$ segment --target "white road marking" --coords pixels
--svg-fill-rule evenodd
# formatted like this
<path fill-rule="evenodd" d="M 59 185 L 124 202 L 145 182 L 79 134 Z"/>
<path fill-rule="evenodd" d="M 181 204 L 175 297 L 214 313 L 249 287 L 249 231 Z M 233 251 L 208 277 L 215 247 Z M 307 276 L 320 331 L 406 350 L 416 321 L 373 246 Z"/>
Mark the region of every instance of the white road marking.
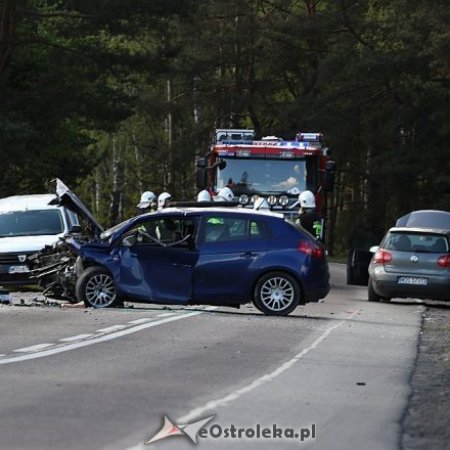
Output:
<path fill-rule="evenodd" d="M 46 348 L 54 346 L 56 344 L 50 343 L 41 343 L 43 344 L 39 344 L 32 346 L 24 348 L 13 350 L 15 352 L 22 352 L 24 353 L 29 352 L 33 352 L 42 350 Z"/>
<path fill-rule="evenodd" d="M 254 380 L 248 385 L 236 390 L 225 396 L 216 400 L 212 400 L 201 406 L 193 409 L 189 412 L 176 420 L 176 423 L 185 424 L 199 417 L 206 412 L 216 411 L 219 407 L 224 406 L 256 388 L 274 379 L 290 368 L 312 350 L 314 349 L 324 340 L 337 328 L 353 317 L 359 310 L 355 310 L 349 314 L 349 316 L 340 321 L 336 324 L 328 328 L 308 347 L 300 352 L 292 358 L 271 372 L 265 374 Z M 139 444 L 128 448 L 125 450 L 145 450 L 148 446 L 143 444 Z M 151 445 L 149 448 L 153 448 Z"/>
<path fill-rule="evenodd" d="M 127 322 L 129 324 L 140 324 L 149 322 L 149 321 L 153 319 L 149 318 L 140 318 L 142 319 L 138 319 Z"/>
<path fill-rule="evenodd" d="M 176 313 L 172 312 L 170 313 L 166 313 L 158 314 L 157 317 L 166 317 L 171 316 L 175 314 Z"/>
<path fill-rule="evenodd" d="M 65 342 L 70 342 L 85 339 L 89 337 L 93 336 L 93 334 L 80 334 L 78 335 L 77 335 L 65 338 L 59 339 L 60 341 Z"/>
<path fill-rule="evenodd" d="M 138 332 L 148 328 L 199 315 L 204 313 L 204 311 L 192 311 L 194 312 L 185 313 L 155 321 L 138 325 L 109 334 L 103 335 L 87 340 L 66 344 L 61 344 L 53 348 L 19 356 L 12 356 L 0 360 L 0 365 L 7 364 L 45 357 L 75 349 L 89 346 L 97 343 L 109 341 L 117 338 Z M 54 345 L 52 344 L 39 344 L 40 346 L 45 345 Z"/>
<path fill-rule="evenodd" d="M 346 318 L 334 325 L 326 329 L 310 346 L 303 350 L 274 370 L 261 376 L 246 386 L 236 390 L 225 396 L 216 400 L 212 400 L 201 406 L 193 409 L 182 417 L 178 418 L 177 423 L 187 423 L 199 417 L 207 411 L 215 411 L 220 407 L 224 406 L 245 394 L 266 383 L 271 381 L 286 371 L 305 356 L 309 352 L 314 349 L 324 340 L 337 328 L 343 324 L 357 313 L 356 309 Z"/>
<path fill-rule="evenodd" d="M 115 325 L 101 329 L 98 329 L 97 332 L 107 333 L 116 331 L 121 330 L 127 327 L 127 325 Z"/>

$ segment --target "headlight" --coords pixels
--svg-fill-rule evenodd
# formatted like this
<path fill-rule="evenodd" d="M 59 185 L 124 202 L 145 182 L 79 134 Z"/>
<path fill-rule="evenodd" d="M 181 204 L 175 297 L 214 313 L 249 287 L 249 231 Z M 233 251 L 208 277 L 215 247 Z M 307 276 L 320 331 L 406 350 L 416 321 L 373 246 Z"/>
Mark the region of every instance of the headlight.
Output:
<path fill-rule="evenodd" d="M 241 194 L 243 195 L 240 195 L 239 199 L 239 203 L 244 205 L 248 204 L 249 200 L 249 197 L 245 194 Z"/>
<path fill-rule="evenodd" d="M 269 195 L 271 196 L 267 197 L 267 202 L 272 206 L 276 204 L 277 203 L 277 199 L 275 195 Z"/>
<path fill-rule="evenodd" d="M 279 198 L 279 203 L 281 206 L 285 206 L 288 205 L 289 201 L 289 200 L 288 196 L 284 195 L 281 195 Z"/>

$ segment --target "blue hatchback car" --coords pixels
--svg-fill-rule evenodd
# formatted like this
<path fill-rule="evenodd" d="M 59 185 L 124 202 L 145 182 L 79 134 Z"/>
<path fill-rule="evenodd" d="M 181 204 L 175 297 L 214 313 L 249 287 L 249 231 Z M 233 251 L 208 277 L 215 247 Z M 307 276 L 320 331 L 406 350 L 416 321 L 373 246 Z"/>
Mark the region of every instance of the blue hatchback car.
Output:
<path fill-rule="evenodd" d="M 88 306 L 100 308 L 114 306 L 124 300 L 138 302 L 187 305 L 202 304 L 238 307 L 242 304 L 252 302 L 263 313 L 273 315 L 285 315 L 290 313 L 300 304 L 318 301 L 329 293 L 329 271 L 323 246 L 298 225 L 284 219 L 282 215 L 233 207 L 174 207 L 132 218 L 102 233 L 99 240 L 84 242 L 72 238 L 69 243 L 78 256 L 76 268 L 77 276 L 75 288 L 76 297 Z"/>

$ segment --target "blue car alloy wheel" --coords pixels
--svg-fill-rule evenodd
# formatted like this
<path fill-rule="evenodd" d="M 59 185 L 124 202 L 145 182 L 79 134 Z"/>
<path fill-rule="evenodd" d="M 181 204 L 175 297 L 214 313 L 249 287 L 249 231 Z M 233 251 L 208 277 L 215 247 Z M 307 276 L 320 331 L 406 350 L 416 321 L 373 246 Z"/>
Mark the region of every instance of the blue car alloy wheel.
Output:
<path fill-rule="evenodd" d="M 76 295 L 79 301 L 83 301 L 87 307 L 88 306 L 98 308 L 112 307 L 119 303 L 119 299 L 117 295 L 114 280 L 111 274 L 104 268 L 97 266 L 93 266 L 85 270 L 78 279 L 76 285 Z"/>
<path fill-rule="evenodd" d="M 269 315 L 286 315 L 292 312 L 298 305 L 300 301 L 300 289 L 296 280 L 288 274 L 283 272 L 270 272 L 260 278 L 256 285 L 255 289 L 253 302 L 256 308 L 262 312 Z"/>

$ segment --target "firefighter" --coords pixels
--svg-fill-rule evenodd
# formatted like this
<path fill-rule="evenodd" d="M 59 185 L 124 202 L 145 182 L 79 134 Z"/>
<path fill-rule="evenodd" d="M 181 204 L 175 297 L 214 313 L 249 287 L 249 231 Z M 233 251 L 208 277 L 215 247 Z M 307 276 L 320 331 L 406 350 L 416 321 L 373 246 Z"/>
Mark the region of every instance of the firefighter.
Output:
<path fill-rule="evenodd" d="M 200 191 L 197 196 L 197 202 L 209 202 L 212 200 L 211 195 L 207 189 Z"/>
<path fill-rule="evenodd" d="M 139 210 L 140 214 L 151 212 L 156 210 L 156 201 L 157 199 L 155 194 L 151 191 L 146 191 L 142 193 L 139 204 L 138 203 L 137 207 Z"/>
<path fill-rule="evenodd" d="M 169 207 L 172 200 L 172 195 L 168 192 L 162 192 L 158 197 L 158 210 L 160 210 Z"/>
<path fill-rule="evenodd" d="M 232 190 L 228 187 L 224 187 L 219 190 L 219 191 L 217 195 L 214 199 L 215 201 L 222 202 L 230 202 L 234 200 L 234 194 Z"/>
<path fill-rule="evenodd" d="M 317 239 L 321 241 L 322 235 L 322 221 L 316 210 L 315 195 L 310 191 L 305 189 L 299 196 L 299 200 L 300 206 L 298 218 L 296 221 L 299 224 Z"/>

